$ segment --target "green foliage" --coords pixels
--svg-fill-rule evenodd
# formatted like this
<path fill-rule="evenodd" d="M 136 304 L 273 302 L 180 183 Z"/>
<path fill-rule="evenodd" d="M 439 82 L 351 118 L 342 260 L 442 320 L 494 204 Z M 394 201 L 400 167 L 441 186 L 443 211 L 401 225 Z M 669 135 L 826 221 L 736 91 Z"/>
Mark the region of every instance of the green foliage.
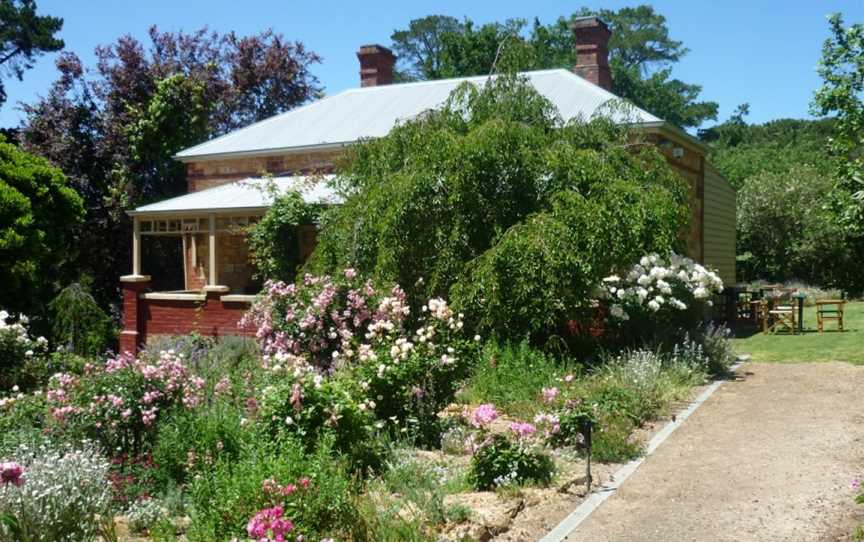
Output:
<path fill-rule="evenodd" d="M 23 73 L 33 67 L 37 58 L 43 54 L 61 50 L 64 46 L 64 41 L 54 36 L 62 29 L 63 19 L 55 17 L 37 14 L 36 0 L 1 0 L 0 5 L 0 66 L 6 74 L 15 76 L 19 81 L 23 79 Z M 0 105 L 7 99 L 4 86 L 0 83 Z"/>
<path fill-rule="evenodd" d="M 845 228 L 831 198 L 839 196 L 834 190 L 834 180 L 813 166 L 795 166 L 785 173 L 762 173 L 746 179 L 739 193 L 737 211 L 738 253 L 750 256 L 739 261 L 740 275 L 746 279 L 762 278 L 773 281 L 783 281 L 794 278 L 808 282 L 857 292 L 864 289 L 860 270 L 861 241 Z"/>
<path fill-rule="evenodd" d="M 647 250 L 667 251 L 675 246 L 688 218 L 684 184 L 652 147 L 634 151 L 626 131 L 605 118 L 562 124 L 550 103 L 519 77 L 500 77 L 481 88 L 462 86 L 450 97 L 443 108 L 396 127 L 388 136 L 356 145 L 337 182 L 348 197 L 345 204 L 328 212 L 312 262 L 313 268 L 333 270 L 350 265 L 382 282 L 397 282 L 404 287 L 413 306 L 430 297 L 448 296 L 465 309 L 467 320 L 483 331 L 514 337 L 547 335 L 582 308 L 587 293 L 609 269 L 620 266 Z"/>
<path fill-rule="evenodd" d="M 477 490 L 488 490 L 502 485 L 519 484 L 528 482 L 540 485 L 548 485 L 551 481 L 555 470 L 554 463 L 548 455 L 530 448 L 523 444 L 514 442 L 503 435 L 494 435 L 478 448 L 472 457 L 471 470 L 469 477 L 472 484 Z"/>
<path fill-rule="evenodd" d="M 582 8 L 569 17 L 561 17 L 546 26 L 535 19 L 529 33 L 526 20 L 514 19 L 477 26 L 467 18 L 461 21 L 451 17 L 434 15 L 412 20 L 407 29 L 395 31 L 390 38 L 400 58 L 400 73 L 404 79 L 436 79 L 487 74 L 496 71 L 558 68 L 571 69 L 575 60 L 571 24 L 576 17 L 597 16 L 610 27 L 609 55 L 613 78 L 613 93 L 681 127 L 696 127 L 706 120 L 716 118 L 718 106 L 715 102 L 697 101 L 702 87 L 672 78 L 669 66 L 679 61 L 688 51 L 680 42 L 670 38 L 666 18 L 647 4 L 615 10 Z"/>
<path fill-rule="evenodd" d="M 318 207 L 305 202 L 300 193 L 292 191 L 282 194 L 274 195 L 273 202 L 260 221 L 249 227 L 247 237 L 251 261 L 255 264 L 257 278 L 263 280 L 280 280 L 290 282 L 295 279 L 298 267 L 302 264 L 297 226 L 317 223 L 320 212 Z"/>
<path fill-rule="evenodd" d="M 747 179 L 762 173 L 786 174 L 791 167 L 808 165 L 818 169 L 828 178 L 833 176 L 823 172 L 834 169 L 833 161 L 826 151 L 826 143 L 834 132 L 835 123 L 833 119 L 806 120 L 780 119 L 760 124 L 748 124 L 743 120 L 748 110 L 745 104 L 726 122 L 699 132 L 699 138 L 711 144 L 710 161 L 735 188 L 741 190 Z"/>
<path fill-rule="evenodd" d="M 845 26 L 840 13 L 834 13 L 829 20 L 831 34 L 823 45 L 822 56 L 817 69 L 824 82 L 822 87 L 815 93 L 813 108 L 818 115 L 836 115 L 836 132 L 829 142 L 829 149 L 839 160 L 838 176 L 842 188 L 852 193 L 857 202 L 847 205 L 846 219 L 851 228 L 860 234 L 864 233 L 861 223 L 864 212 L 864 156 L 861 151 L 861 143 L 864 138 L 864 22 Z"/>
<path fill-rule="evenodd" d="M 0 140 L 0 285 L 0 306 L 11 310 L 31 312 L 37 307 L 51 298 L 58 282 L 67 280 L 72 271 L 67 264 L 76 256 L 71 230 L 83 219 L 82 200 L 68 184 L 67 179 L 60 170 L 51 166 L 47 160 L 24 152 L 15 146 Z"/>
<path fill-rule="evenodd" d="M 379 467 L 383 454 L 380 441 L 376 437 L 375 419 L 371 412 L 362 408 L 357 399 L 360 395 L 357 383 L 347 378 L 333 378 L 325 379 L 311 374 L 297 380 L 285 378 L 266 388 L 262 397 L 260 416 L 266 428 L 266 435 L 272 442 L 280 444 L 289 441 L 301 442 L 310 453 L 320 442 L 332 435 L 331 447 L 336 451 L 345 454 L 352 469 L 362 471 Z"/>
<path fill-rule="evenodd" d="M 215 460 L 233 461 L 239 457 L 244 446 L 253 441 L 254 433 L 249 427 L 244 427 L 241 421 L 245 414 L 243 410 L 231 406 L 222 400 L 192 411 L 176 410 L 158 425 L 158 431 L 152 451 L 152 458 L 155 469 L 152 475 L 158 487 L 167 488 L 173 485 L 188 483 L 195 474 L 206 474 Z"/>
<path fill-rule="evenodd" d="M 318 540 L 326 536 L 332 536 L 351 529 L 355 515 L 351 482 L 342 462 L 335 458 L 325 439 L 308 455 L 303 445 L 293 440 L 286 440 L 275 446 L 260 443 L 246 448 L 240 460 L 218 460 L 207 475 L 194 478 L 189 489 L 191 504 L 191 522 L 187 534 L 190 541 L 199 542 L 246 537 L 246 523 L 261 509 L 270 505 L 270 496 L 262 490 L 265 480 L 271 480 L 278 484 L 285 485 L 307 476 L 311 486 L 299 502 L 286 513 L 310 540 Z"/>
<path fill-rule="evenodd" d="M 111 320 L 102 310 L 87 289 L 79 283 L 73 283 L 61 290 L 58 294 L 50 303 L 48 307 L 52 315 L 53 327 L 53 344 L 61 345 L 67 350 L 83 356 L 92 356 L 104 353 L 105 349 L 114 339 L 115 332 Z"/>
<path fill-rule="evenodd" d="M 478 362 L 474 367 L 471 378 L 459 393 L 460 401 L 470 404 L 492 403 L 511 415 L 529 419 L 540 407 L 537 400 L 543 388 L 554 385 L 557 379 L 567 372 L 568 364 L 548 354 L 534 348 L 526 341 L 516 344 L 488 341 L 485 346 Z"/>

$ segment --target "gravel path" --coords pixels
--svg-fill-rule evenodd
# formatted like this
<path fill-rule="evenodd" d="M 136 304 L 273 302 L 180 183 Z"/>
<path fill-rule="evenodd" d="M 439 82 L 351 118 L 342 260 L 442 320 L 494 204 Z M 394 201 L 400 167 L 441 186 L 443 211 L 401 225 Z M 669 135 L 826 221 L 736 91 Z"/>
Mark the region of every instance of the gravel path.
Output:
<path fill-rule="evenodd" d="M 739 378 L 725 383 L 623 485 L 619 492 L 602 505 L 568 538 L 568 542 L 628 541 L 812 541 L 845 540 L 861 514 L 853 503 L 852 478 L 864 472 L 864 367 L 835 362 L 806 364 L 748 364 L 738 369 Z"/>

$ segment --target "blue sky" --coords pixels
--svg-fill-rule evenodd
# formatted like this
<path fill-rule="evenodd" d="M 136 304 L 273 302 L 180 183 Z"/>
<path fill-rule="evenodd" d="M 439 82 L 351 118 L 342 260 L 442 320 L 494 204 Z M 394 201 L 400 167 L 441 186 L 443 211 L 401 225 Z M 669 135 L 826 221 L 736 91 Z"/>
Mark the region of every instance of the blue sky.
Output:
<path fill-rule="evenodd" d="M 406 27 L 410 19 L 436 13 L 469 18 L 480 23 L 519 17 L 549 22 L 582 6 L 616 8 L 635 5 L 641 2 L 571 0 L 565 1 L 466 1 L 448 0 L 424 1 L 366 0 L 362 1 L 222 0 L 38 0 L 39 11 L 65 18 L 61 35 L 68 49 L 80 55 L 86 65 L 93 66 L 93 48 L 128 33 L 143 38 L 152 23 L 164 30 L 193 30 L 205 25 L 213 29 L 248 34 L 272 27 L 289 38 L 300 40 L 323 57 L 323 63 L 312 68 L 329 94 L 359 85 L 358 64 L 354 53 L 361 43 L 388 43 L 393 29 Z M 742 102 L 751 103 L 750 123 L 785 117 L 806 118 L 813 90 L 820 85 L 815 69 L 827 31 L 826 15 L 835 11 L 843 12 L 847 22 L 864 22 L 864 0 L 728 0 L 718 1 L 648 1 L 667 18 L 672 37 L 682 41 L 692 51 L 675 67 L 674 76 L 703 86 L 703 98 L 720 102 L 720 120 L 724 119 Z M 57 75 L 53 55 L 44 55 L 22 81 L 6 80 L 8 100 L 0 110 L 0 126 L 16 125 L 21 118 L 16 102 L 31 102 L 45 92 Z"/>

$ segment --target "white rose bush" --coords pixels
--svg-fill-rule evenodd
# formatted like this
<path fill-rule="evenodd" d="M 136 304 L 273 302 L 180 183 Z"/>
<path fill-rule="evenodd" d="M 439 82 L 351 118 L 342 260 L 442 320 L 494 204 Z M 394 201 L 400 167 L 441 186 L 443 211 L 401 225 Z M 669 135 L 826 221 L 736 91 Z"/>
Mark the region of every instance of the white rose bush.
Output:
<path fill-rule="evenodd" d="M 622 331 L 621 335 L 633 340 L 651 338 L 663 342 L 679 340 L 686 332 L 691 332 L 702 322 L 706 308 L 713 304 L 712 298 L 723 291 L 723 283 L 718 274 L 686 257 L 675 254 L 665 257 L 654 253 L 643 256 L 631 269 L 620 275 L 614 274 L 602 279 L 601 295 L 607 306 L 611 323 Z"/>

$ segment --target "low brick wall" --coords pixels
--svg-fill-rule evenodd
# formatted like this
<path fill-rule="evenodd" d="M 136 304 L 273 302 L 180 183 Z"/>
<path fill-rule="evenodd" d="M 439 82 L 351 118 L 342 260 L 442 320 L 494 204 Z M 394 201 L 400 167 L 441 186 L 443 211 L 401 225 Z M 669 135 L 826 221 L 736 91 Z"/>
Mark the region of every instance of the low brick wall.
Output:
<path fill-rule="evenodd" d="M 215 337 L 230 335 L 253 336 L 256 330 L 251 327 L 241 328 L 237 325 L 250 306 L 250 301 L 232 299 L 223 301 L 223 294 L 219 292 L 209 292 L 198 296 L 186 294 L 184 299 L 148 298 L 145 292 L 150 282 L 139 282 L 124 283 L 124 327 L 120 337 L 120 351 L 135 353 L 143 346 L 147 344 L 148 338 L 160 335 L 182 335 L 192 333 Z"/>
<path fill-rule="evenodd" d="M 218 295 L 208 296 L 204 302 L 185 300 L 167 300 L 141 299 L 142 321 L 142 333 L 145 338 L 142 342 L 147 343 L 145 337 L 157 335 L 182 335 L 194 332 L 206 336 L 241 335 L 254 335 L 254 329 L 239 329 L 238 324 L 243 315 L 249 308 L 249 303 L 241 302 L 222 302 Z"/>

